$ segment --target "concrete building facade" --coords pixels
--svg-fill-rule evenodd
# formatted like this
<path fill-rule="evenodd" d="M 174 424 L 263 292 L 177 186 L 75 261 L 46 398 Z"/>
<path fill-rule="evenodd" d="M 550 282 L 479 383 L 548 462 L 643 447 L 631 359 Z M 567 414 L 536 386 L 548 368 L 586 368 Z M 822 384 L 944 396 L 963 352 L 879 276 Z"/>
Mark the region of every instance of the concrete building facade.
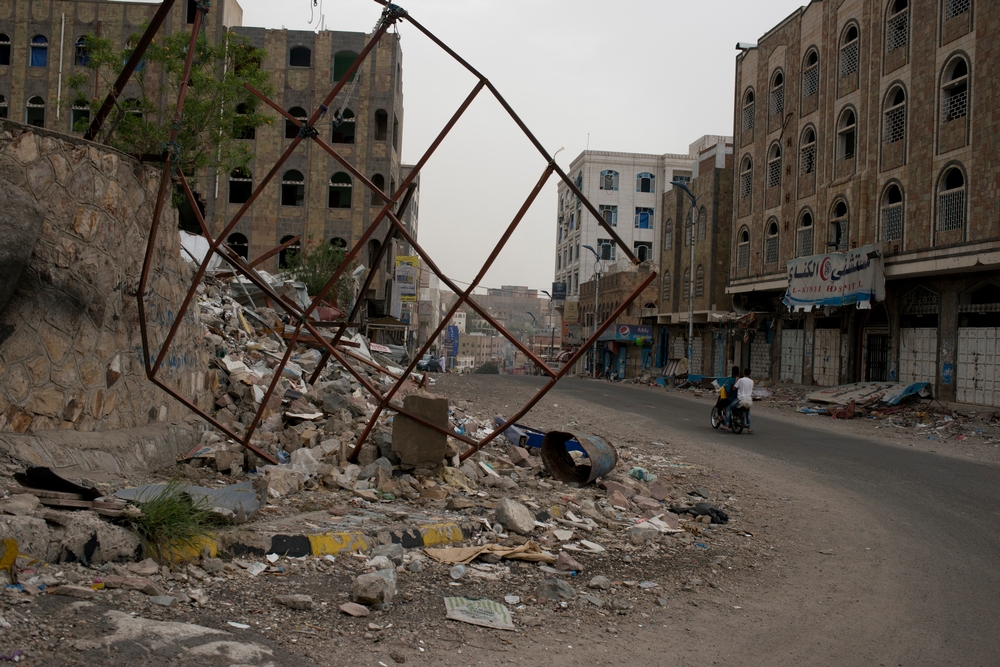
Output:
<path fill-rule="evenodd" d="M 995 341 L 1000 325 L 1000 232 L 997 221 L 999 164 L 993 144 L 1000 53 L 992 47 L 1000 35 L 1000 4 L 979 0 L 815 0 L 774 27 L 736 59 L 734 213 L 729 290 L 738 309 L 756 312 L 758 325 L 734 352 L 737 361 L 757 359 L 756 375 L 822 386 L 862 380 L 927 381 L 940 399 L 1000 406 L 1000 391 L 993 392 L 996 370 Z M 862 247 L 877 243 L 884 260 L 885 300 L 867 311 L 845 306 L 792 314 L 778 302 L 788 285 L 785 263 L 793 258 Z"/>
<path fill-rule="evenodd" d="M 695 334 L 690 373 L 720 375 L 728 364 L 728 338 L 719 325 L 730 310 L 731 298 L 724 293 L 728 282 L 732 203 L 733 145 L 729 137 L 700 151 L 694 166 L 690 188 L 696 198 L 697 210 L 693 212 L 690 198 L 681 190 L 673 188 L 663 193 L 662 200 L 665 221 L 660 253 L 656 354 L 655 365 L 662 368 L 669 359 L 687 358 L 691 282 L 693 277 Z M 693 274 L 690 260 L 692 243 L 695 255 Z"/>

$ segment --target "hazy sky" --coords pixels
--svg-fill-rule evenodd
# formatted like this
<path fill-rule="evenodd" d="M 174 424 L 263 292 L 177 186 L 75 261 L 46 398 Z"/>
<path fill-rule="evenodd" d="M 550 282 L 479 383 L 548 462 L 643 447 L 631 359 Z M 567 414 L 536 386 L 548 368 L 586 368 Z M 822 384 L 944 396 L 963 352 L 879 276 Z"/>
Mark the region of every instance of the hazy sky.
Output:
<path fill-rule="evenodd" d="M 805 0 L 574 0 L 503 0 L 403 0 L 398 4 L 492 81 L 550 154 L 565 146 L 556 161 L 564 168 L 588 146 L 595 150 L 653 153 L 686 153 L 688 145 L 703 134 L 731 135 L 736 41 L 756 42 L 758 37 L 803 4 Z M 546 166 L 544 161 L 487 91 L 482 92 L 422 171 L 418 240 L 453 279 L 470 282 Z M 399 22 L 403 59 L 404 120 L 402 154 L 404 163 L 415 162 L 475 85 L 475 79 L 410 24 Z M 555 248 L 556 180 L 552 177 L 482 284 L 490 288 L 510 284 L 549 289 L 553 277 Z M 327 29 L 370 32 L 382 9 L 370 0 L 326 0 L 314 9 L 311 0 L 239 0 L 244 9 L 244 25 L 304 30 L 317 29 L 321 8 Z"/>

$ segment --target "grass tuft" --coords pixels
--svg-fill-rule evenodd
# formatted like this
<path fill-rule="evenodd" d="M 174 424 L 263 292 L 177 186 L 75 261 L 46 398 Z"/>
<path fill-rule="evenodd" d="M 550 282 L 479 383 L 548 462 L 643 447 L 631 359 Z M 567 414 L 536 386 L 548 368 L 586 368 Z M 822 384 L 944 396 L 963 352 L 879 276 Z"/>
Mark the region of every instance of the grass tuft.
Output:
<path fill-rule="evenodd" d="M 177 480 L 171 480 L 161 492 L 154 496 L 143 496 L 136 499 L 139 511 L 125 512 L 121 521 L 136 533 L 142 544 L 144 555 L 161 561 L 170 559 L 171 555 L 196 548 L 200 540 L 210 533 L 214 528 L 224 523 L 223 519 L 212 511 L 207 499 L 194 500 Z"/>

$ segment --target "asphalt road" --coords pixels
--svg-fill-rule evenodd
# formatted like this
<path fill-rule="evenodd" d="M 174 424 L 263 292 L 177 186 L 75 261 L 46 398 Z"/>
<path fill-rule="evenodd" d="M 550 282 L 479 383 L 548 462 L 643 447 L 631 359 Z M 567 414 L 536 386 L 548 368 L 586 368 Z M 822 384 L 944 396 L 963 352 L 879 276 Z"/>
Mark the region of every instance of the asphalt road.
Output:
<path fill-rule="evenodd" d="M 797 538 L 800 545 L 827 545 L 845 557 L 832 567 L 816 549 L 800 548 L 801 566 L 771 593 L 778 596 L 760 626 L 756 639 L 747 636 L 747 664 L 775 664 L 805 660 L 798 664 L 1000 665 L 1000 467 L 909 449 L 871 439 L 812 428 L 775 416 L 753 415 L 754 435 L 737 435 L 709 428 L 710 401 L 647 388 L 568 378 L 559 383 L 551 394 L 553 401 L 564 395 L 655 421 L 667 432 L 703 443 L 702 455 L 713 457 L 722 469 L 744 468 L 782 489 L 797 489 L 801 499 Z M 806 588 L 818 595 L 820 587 L 830 604 L 810 623 Z M 509 376 L 502 381 L 539 386 L 541 378 Z M 791 614 L 780 611 L 785 604 L 798 608 Z"/>

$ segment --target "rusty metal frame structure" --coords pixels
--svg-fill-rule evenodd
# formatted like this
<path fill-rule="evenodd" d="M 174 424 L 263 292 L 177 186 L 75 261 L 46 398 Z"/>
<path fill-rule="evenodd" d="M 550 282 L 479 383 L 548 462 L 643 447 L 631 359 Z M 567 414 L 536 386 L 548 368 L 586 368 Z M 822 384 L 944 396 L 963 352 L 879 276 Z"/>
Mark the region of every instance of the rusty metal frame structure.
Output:
<path fill-rule="evenodd" d="M 162 157 L 163 166 L 140 279 L 136 294 L 146 375 L 148 379 L 235 441 L 270 463 L 278 462 L 251 441 L 297 343 L 308 341 L 325 349 L 310 382 L 315 382 L 332 357 L 378 402 L 349 458 L 354 461 L 384 410 L 396 412 L 471 446 L 460 457 L 466 459 L 527 413 L 557 383 L 625 309 L 656 279 L 656 271 L 651 272 L 556 372 L 471 298 L 548 180 L 554 173 L 575 195 L 635 266 L 641 262 L 547 151 L 491 82 L 403 9 L 385 0 L 373 0 L 383 8 L 380 20 L 357 59 L 304 123 L 298 120 L 249 84 L 245 88 L 300 129 L 297 135 L 215 239 L 200 212 L 185 176 L 173 167 L 173 146 L 180 126 L 196 42 L 210 2 L 198 1 L 169 141 Z M 484 88 L 490 92 L 546 162 L 541 175 L 476 276 L 464 291 L 449 278 L 411 234 L 400 219 L 413 192 L 413 181 L 460 118 Z M 475 77 L 477 83 L 394 193 L 386 194 L 319 137 L 314 124 L 326 115 L 334 100 L 393 24 L 407 21 Z M 319 294 L 305 308 L 278 294 L 256 273 L 255 267 L 295 241 L 289 241 L 248 262 L 223 243 L 298 146 L 306 139 L 317 144 L 384 204 Z M 214 254 L 219 256 L 285 311 L 295 326 L 251 424 L 240 435 L 211 416 L 156 376 Z M 478 441 L 411 413 L 392 399 L 413 375 L 417 364 L 462 304 L 467 304 L 548 376 L 549 380 L 528 402 L 488 436 Z M 369 267 L 365 285 L 369 285 L 392 237 L 401 237 L 449 289 L 460 297 L 402 374 L 394 373 L 351 350 L 342 338 L 357 314 L 357 302 L 344 323 L 319 323 L 312 315 L 385 219 L 390 224 L 376 261 Z M 209 248 L 154 359 L 151 355 L 146 320 L 146 294 L 160 222 L 170 185 L 176 178 L 191 204 Z M 104 121 L 175 1 L 164 0 L 87 132 L 87 139 L 97 136 Z M 375 368 L 395 382 L 383 394 L 350 360 Z M 318 331 L 320 326 L 338 329 L 331 339 Z"/>

